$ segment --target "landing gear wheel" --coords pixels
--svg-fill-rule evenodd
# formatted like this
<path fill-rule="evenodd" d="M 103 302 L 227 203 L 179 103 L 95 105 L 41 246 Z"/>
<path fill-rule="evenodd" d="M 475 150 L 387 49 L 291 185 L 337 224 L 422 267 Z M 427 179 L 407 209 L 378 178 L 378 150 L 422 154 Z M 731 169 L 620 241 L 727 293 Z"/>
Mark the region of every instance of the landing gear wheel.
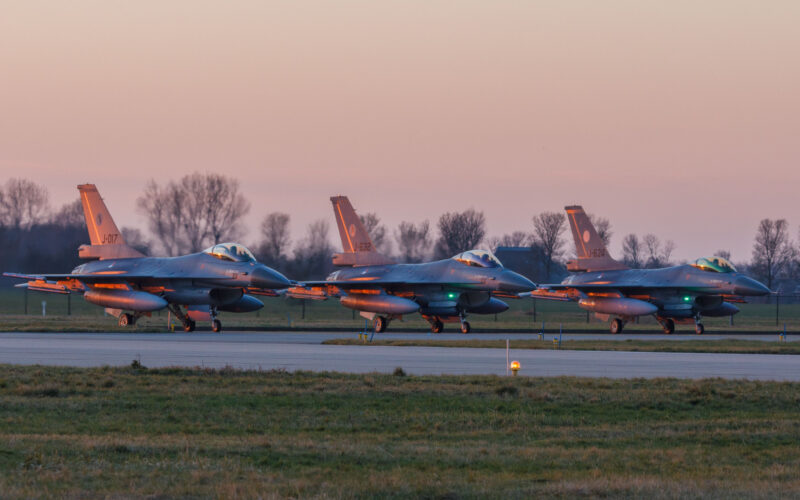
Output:
<path fill-rule="evenodd" d="M 610 332 L 613 334 L 617 334 L 622 332 L 624 327 L 623 321 L 617 318 L 613 320 L 612 321 L 610 325 Z"/>
<path fill-rule="evenodd" d="M 184 324 L 184 331 L 188 333 L 188 332 L 192 332 L 196 329 L 196 325 L 195 321 L 191 320 L 188 320 L 186 324 Z"/>
<path fill-rule="evenodd" d="M 216 333 L 217 333 L 221 332 L 222 328 L 221 322 L 219 320 L 215 319 L 212 322 L 212 331 Z"/>
<path fill-rule="evenodd" d="M 377 316 L 375 319 L 374 329 L 375 333 L 384 333 L 388 325 L 387 317 Z"/>
<path fill-rule="evenodd" d="M 135 319 L 133 315 L 126 313 L 124 313 L 119 316 L 118 320 L 118 324 L 120 327 L 135 326 Z"/>
<path fill-rule="evenodd" d="M 443 326 L 444 326 L 442 322 L 438 320 L 435 320 L 431 325 L 431 329 L 432 333 L 441 333 L 443 330 Z"/>
<path fill-rule="evenodd" d="M 469 322 L 463 321 L 465 322 L 461 323 L 461 331 L 463 334 L 467 334 L 470 332 L 471 328 Z"/>
<path fill-rule="evenodd" d="M 702 335 L 704 332 L 704 326 L 703 324 L 698 322 L 697 324 L 696 322 L 696 328 L 695 330 L 697 335 Z"/>
<path fill-rule="evenodd" d="M 675 329 L 675 324 L 673 320 L 671 319 L 667 319 L 662 324 L 663 328 L 663 332 L 668 335 L 674 333 Z"/>

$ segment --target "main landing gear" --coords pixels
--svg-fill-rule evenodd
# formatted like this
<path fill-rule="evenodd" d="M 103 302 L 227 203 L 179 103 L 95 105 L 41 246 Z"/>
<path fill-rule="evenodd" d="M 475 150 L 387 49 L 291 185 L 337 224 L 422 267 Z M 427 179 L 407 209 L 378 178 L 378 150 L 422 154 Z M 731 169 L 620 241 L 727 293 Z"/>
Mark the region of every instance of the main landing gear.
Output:
<path fill-rule="evenodd" d="M 135 314 L 126 313 L 122 313 L 118 318 L 118 325 L 121 327 L 135 326 L 137 320 L 139 316 Z"/>
<path fill-rule="evenodd" d="M 622 332 L 626 323 L 620 318 L 616 318 L 610 322 L 610 332 L 613 334 L 618 334 Z"/>
<path fill-rule="evenodd" d="M 471 329 L 471 325 L 465 319 L 465 317 L 461 316 L 460 319 L 460 329 L 463 334 L 467 334 L 469 333 Z"/>
<path fill-rule="evenodd" d="M 374 324 L 374 333 L 381 333 L 385 332 L 388 326 L 389 320 L 386 316 L 376 316 Z"/>
<path fill-rule="evenodd" d="M 182 323 L 184 331 L 188 333 L 194 331 L 196 327 L 195 321 L 190 318 L 181 310 L 180 306 L 173 304 L 169 304 L 168 308 L 177 319 Z"/>

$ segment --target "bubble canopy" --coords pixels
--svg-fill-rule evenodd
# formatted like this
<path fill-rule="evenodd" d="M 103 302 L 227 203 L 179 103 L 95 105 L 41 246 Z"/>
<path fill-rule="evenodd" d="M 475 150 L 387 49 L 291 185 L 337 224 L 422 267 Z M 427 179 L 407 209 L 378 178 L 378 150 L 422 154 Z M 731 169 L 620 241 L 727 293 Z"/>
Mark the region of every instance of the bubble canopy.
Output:
<path fill-rule="evenodd" d="M 705 257 L 696 260 L 693 266 L 701 270 L 710 272 L 727 273 L 736 272 L 736 268 L 724 258 L 715 256 L 713 257 Z"/>
<path fill-rule="evenodd" d="M 253 254 L 243 245 L 236 243 L 221 243 L 204 250 L 203 252 L 219 259 L 234 262 L 253 262 L 256 260 Z"/>
<path fill-rule="evenodd" d="M 494 268 L 503 267 L 502 263 L 490 251 L 482 250 L 468 250 L 451 258 L 455 260 L 470 266 L 488 268 Z"/>

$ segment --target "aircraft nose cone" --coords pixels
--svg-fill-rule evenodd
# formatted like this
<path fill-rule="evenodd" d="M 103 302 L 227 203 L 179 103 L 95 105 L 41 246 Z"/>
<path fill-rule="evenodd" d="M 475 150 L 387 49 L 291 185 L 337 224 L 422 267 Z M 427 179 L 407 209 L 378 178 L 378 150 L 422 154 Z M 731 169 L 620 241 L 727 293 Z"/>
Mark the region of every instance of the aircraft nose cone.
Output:
<path fill-rule="evenodd" d="M 734 294 L 742 296 L 761 296 L 769 294 L 770 290 L 763 284 L 751 278 L 744 276 L 738 276 L 734 282 Z"/>
<path fill-rule="evenodd" d="M 509 270 L 505 270 L 500 277 L 498 285 L 498 290 L 513 293 L 527 292 L 536 288 L 535 284 L 523 276 L 515 272 Z"/>
<path fill-rule="evenodd" d="M 283 289 L 289 287 L 291 284 L 289 280 L 279 272 L 264 266 L 255 269 L 251 274 L 251 286 L 256 288 L 267 289 Z"/>

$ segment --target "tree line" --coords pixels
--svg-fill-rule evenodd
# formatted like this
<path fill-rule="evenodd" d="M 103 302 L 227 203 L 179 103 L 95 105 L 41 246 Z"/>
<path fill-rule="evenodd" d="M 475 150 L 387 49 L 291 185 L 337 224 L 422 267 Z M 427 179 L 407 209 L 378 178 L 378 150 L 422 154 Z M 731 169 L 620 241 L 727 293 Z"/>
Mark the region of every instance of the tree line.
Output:
<path fill-rule="evenodd" d="M 331 255 L 339 250 L 330 241 L 331 227 L 325 217 L 310 223 L 301 237 L 295 240 L 290 232 L 291 215 L 280 211 L 264 214 L 255 239 L 246 232 L 243 221 L 252 207 L 242 193 L 238 180 L 220 174 L 194 173 L 166 183 L 148 182 L 137 200 L 137 211 L 146 219 L 148 235 L 136 228 L 122 227 L 121 231 L 129 244 L 146 254 L 172 256 L 196 252 L 219 242 L 247 240 L 258 259 L 296 279 L 322 279 L 332 270 Z M 566 275 L 565 261 L 573 256 L 566 236 L 568 223 L 563 212 L 542 212 L 532 217 L 530 227 L 497 237 L 488 237 L 484 212 L 471 208 L 464 211 L 443 213 L 433 224 L 429 221 L 403 221 L 395 228 L 389 229 L 373 211 L 359 215 L 379 251 L 401 262 L 411 263 L 447 258 L 464 251 L 482 246 L 495 252 L 500 247 L 529 247 L 533 262 L 529 276 L 539 282 L 552 282 Z M 0 186 L 0 259 L 3 271 L 36 272 L 62 272 L 79 264 L 76 248 L 87 240 L 82 207 L 79 199 L 56 208 L 50 207 L 47 189 L 29 180 L 12 178 Z M 735 264 L 772 288 L 782 278 L 800 278 L 800 245 L 791 239 L 786 219 L 763 219 L 757 227 L 751 261 Z M 628 234 L 622 238 L 622 262 L 633 268 L 654 268 L 672 265 L 675 243 L 670 240 L 663 241 L 654 234 Z M 589 214 L 603 242 L 609 247 L 613 233 L 609 219 Z M 729 252 L 719 250 L 716 255 L 730 259 Z"/>

